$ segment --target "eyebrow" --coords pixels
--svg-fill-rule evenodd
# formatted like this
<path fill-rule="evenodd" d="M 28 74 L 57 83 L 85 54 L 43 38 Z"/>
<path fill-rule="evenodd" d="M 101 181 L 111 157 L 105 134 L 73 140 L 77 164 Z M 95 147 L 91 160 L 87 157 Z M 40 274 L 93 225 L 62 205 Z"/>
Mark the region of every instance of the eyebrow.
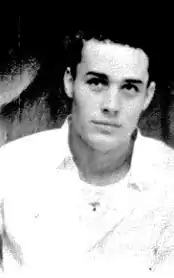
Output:
<path fill-rule="evenodd" d="M 141 80 L 139 79 L 125 79 L 124 82 L 129 83 L 140 84 L 140 85 L 145 83 Z"/>
<path fill-rule="evenodd" d="M 86 76 L 91 75 L 104 79 L 108 79 L 108 76 L 106 74 L 92 71 L 90 71 L 85 74 Z"/>
<path fill-rule="evenodd" d="M 95 76 L 99 78 L 107 80 L 109 79 L 107 75 L 106 74 L 93 71 L 90 71 L 85 74 L 86 76 L 91 75 Z M 133 83 L 139 85 L 137 84 L 141 85 L 145 83 L 140 79 L 128 78 L 124 79 L 123 82 L 129 83 Z"/>

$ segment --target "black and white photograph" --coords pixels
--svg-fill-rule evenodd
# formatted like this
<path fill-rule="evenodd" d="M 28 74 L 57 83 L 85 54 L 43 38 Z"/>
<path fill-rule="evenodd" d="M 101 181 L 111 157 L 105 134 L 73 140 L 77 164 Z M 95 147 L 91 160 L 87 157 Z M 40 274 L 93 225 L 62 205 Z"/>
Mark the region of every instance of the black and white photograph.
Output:
<path fill-rule="evenodd" d="M 79 19 L 76 24 L 75 19 L 60 19 L 60 10 L 58 16 L 22 15 L 14 15 L 1 20 L 0 69 L 0 278 L 34 278 L 38 277 L 53 278 L 131 278 L 174 278 L 174 51 L 173 28 L 172 23 L 162 27 L 151 23 L 151 27 L 138 25 L 134 29 L 128 24 L 119 24 L 115 21 L 97 20 L 84 23 Z"/>

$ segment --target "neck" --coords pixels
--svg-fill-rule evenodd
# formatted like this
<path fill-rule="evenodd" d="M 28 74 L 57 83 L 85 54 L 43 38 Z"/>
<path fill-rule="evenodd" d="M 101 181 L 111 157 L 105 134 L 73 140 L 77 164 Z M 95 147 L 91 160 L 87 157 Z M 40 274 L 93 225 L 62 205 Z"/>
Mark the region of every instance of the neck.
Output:
<path fill-rule="evenodd" d="M 125 175 L 129 171 L 130 165 L 133 146 L 133 140 L 128 141 L 130 142 L 125 143 L 117 148 L 106 152 L 102 152 L 91 147 L 85 142 L 82 139 L 76 132 L 72 126 L 70 126 L 69 141 L 70 148 L 73 155 L 74 161 L 79 170 L 80 176 L 84 181 L 95 184 L 109 184 L 115 182 Z"/>

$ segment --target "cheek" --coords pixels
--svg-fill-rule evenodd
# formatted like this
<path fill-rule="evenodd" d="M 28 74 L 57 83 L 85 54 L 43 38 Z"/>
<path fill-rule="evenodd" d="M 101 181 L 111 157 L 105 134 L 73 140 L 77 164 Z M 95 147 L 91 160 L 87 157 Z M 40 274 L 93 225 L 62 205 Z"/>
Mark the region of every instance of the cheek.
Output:
<path fill-rule="evenodd" d="M 86 87 L 86 86 L 79 85 L 75 87 L 74 94 L 74 104 L 76 111 L 80 112 L 81 114 L 86 115 L 87 118 L 90 117 L 91 114 L 94 114 L 98 106 L 97 107 L 97 103 L 94 97 L 91 93 Z"/>
<path fill-rule="evenodd" d="M 142 100 L 138 100 L 136 101 L 132 101 L 124 104 L 123 107 L 122 111 L 124 115 L 125 120 L 127 120 L 127 122 L 136 121 L 134 122 L 138 121 L 138 120 L 143 108 L 143 102 Z"/>
<path fill-rule="evenodd" d="M 93 104 L 88 100 L 90 99 L 86 99 L 86 100 L 78 98 L 79 99 L 74 100 L 73 111 L 74 114 L 76 114 L 76 118 L 77 116 L 79 121 L 84 121 L 86 118 L 86 120 L 91 116 L 92 112 L 94 109 Z"/>

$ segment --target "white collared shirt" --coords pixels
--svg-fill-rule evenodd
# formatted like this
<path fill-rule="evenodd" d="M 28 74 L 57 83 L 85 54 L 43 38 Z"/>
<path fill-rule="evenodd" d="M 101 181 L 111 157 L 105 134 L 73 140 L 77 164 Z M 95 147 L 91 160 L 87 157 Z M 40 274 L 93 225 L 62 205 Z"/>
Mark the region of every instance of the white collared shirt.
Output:
<path fill-rule="evenodd" d="M 4 272 L 9 278 L 16 272 L 17 277 L 31 277 L 24 275 L 48 274 L 52 273 L 53 277 L 61 273 L 62 277 L 68 277 L 68 272 L 72 277 L 78 274 L 88 277 L 102 271 L 100 277 L 112 269 L 112 276 L 122 273 L 123 277 L 126 272 L 135 276 L 144 273 L 151 275 L 161 275 L 165 269 L 165 263 L 172 261 L 174 253 L 174 151 L 160 141 L 142 136 L 139 130 L 134 147 L 130 171 L 123 180 L 118 183 L 109 186 L 99 187 L 85 183 L 79 177 L 78 170 L 72 158 L 68 143 L 68 120 L 61 129 L 41 132 L 9 143 L 1 148 L 0 153 L 1 189 L 2 211 L 1 227 L 5 229 L 8 236 L 4 236 Z M 93 212 L 90 202 L 100 202 L 100 206 Z M 169 270 L 168 264 L 166 269 Z"/>

